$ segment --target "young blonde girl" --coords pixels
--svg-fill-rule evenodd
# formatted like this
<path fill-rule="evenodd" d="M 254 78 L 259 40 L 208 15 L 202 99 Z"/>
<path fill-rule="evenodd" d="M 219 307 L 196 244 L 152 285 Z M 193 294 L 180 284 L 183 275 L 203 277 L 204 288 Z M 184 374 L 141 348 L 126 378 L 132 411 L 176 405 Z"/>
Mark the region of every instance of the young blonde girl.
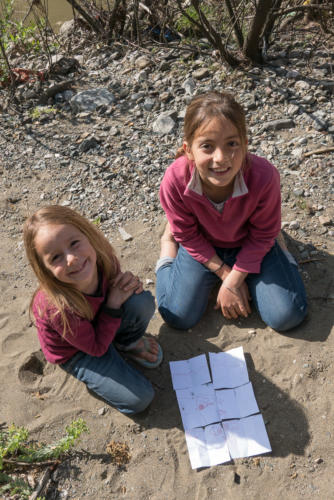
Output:
<path fill-rule="evenodd" d="M 295 262 L 285 245 L 280 232 L 281 224 L 280 180 L 278 171 L 265 159 L 248 153 L 245 114 L 241 107 L 229 93 L 210 92 L 195 97 L 189 105 L 185 116 L 183 145 L 175 162 L 167 170 L 160 187 L 160 199 L 169 223 L 161 240 L 161 255 L 156 267 L 157 277 L 156 293 L 160 313 L 167 323 L 176 328 L 187 329 L 197 323 L 202 316 L 207 306 L 209 294 L 214 285 L 220 284 L 215 307 L 228 319 L 249 315 L 251 297 L 264 323 L 277 330 L 284 331 L 297 326 L 306 315 L 307 307 L 304 287 Z"/>
<path fill-rule="evenodd" d="M 118 351 L 124 351 L 126 356 L 147 368 L 156 368 L 162 362 L 162 351 L 158 343 L 152 338 L 143 336 L 154 311 L 154 300 L 150 292 L 143 291 L 141 281 L 130 272 L 122 272 L 113 248 L 97 227 L 72 209 L 61 206 L 49 206 L 40 209 L 25 222 L 24 229 L 24 240 L 27 256 L 40 285 L 32 298 L 31 309 L 36 321 L 37 332 L 42 349 L 47 360 L 58 365 L 84 383 L 94 392 L 120 411 L 127 414 L 133 414 L 144 410 L 153 399 L 154 391 L 149 381 L 124 360 Z"/>

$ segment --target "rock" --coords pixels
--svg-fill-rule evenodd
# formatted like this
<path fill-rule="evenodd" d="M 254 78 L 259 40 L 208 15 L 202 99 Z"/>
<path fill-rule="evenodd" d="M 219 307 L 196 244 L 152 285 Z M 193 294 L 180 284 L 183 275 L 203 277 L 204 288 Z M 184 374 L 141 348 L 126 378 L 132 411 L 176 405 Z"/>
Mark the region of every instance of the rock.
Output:
<path fill-rule="evenodd" d="M 304 92 L 309 90 L 311 86 L 310 85 L 310 84 L 305 81 L 301 80 L 298 80 L 295 84 L 295 88 L 300 91 Z"/>
<path fill-rule="evenodd" d="M 182 89 L 183 87 L 187 95 L 193 95 L 196 85 L 196 84 L 193 78 L 187 78 L 182 84 Z"/>
<path fill-rule="evenodd" d="M 262 130 L 266 131 L 275 130 L 289 129 L 295 127 L 295 122 L 291 119 L 278 119 L 280 120 L 275 120 L 267 122 L 265 122 L 262 126 Z"/>
<path fill-rule="evenodd" d="M 98 146 L 99 143 L 98 142 L 95 137 L 89 137 L 91 138 L 84 139 L 79 146 L 79 151 L 82 152 L 86 152 Z"/>
<path fill-rule="evenodd" d="M 296 220 L 289 222 L 289 229 L 291 229 L 295 230 L 300 228 L 300 223 Z"/>
<path fill-rule="evenodd" d="M 206 68 L 201 68 L 197 70 L 196 70 L 192 73 L 192 77 L 197 80 L 201 80 L 209 76 L 210 75 L 210 71 Z"/>
<path fill-rule="evenodd" d="M 295 70 L 291 70 L 286 73 L 286 77 L 288 78 L 295 79 L 299 77 L 300 77 L 300 73 L 299 72 Z"/>
<path fill-rule="evenodd" d="M 104 407 L 102 407 L 98 410 L 98 414 L 101 416 L 105 415 L 107 413 L 107 409 L 104 405 Z"/>
<path fill-rule="evenodd" d="M 73 19 L 66 21 L 60 26 L 59 30 L 59 34 L 63 35 L 74 29 L 75 25 L 75 20 Z"/>
<path fill-rule="evenodd" d="M 143 105 L 144 109 L 147 111 L 151 111 L 153 108 L 156 102 L 155 100 L 149 97 L 147 97 L 144 102 Z"/>
<path fill-rule="evenodd" d="M 294 115 L 298 113 L 299 111 L 299 107 L 298 105 L 290 104 L 287 109 L 287 114 L 290 115 Z"/>
<path fill-rule="evenodd" d="M 133 238 L 133 236 L 126 231 L 123 227 L 119 226 L 118 229 L 121 236 L 124 241 L 131 241 Z"/>
<path fill-rule="evenodd" d="M 331 218 L 325 215 L 321 215 L 319 218 L 319 220 L 320 224 L 324 226 L 328 226 L 331 225 L 332 221 Z"/>
<path fill-rule="evenodd" d="M 175 121 L 168 115 L 164 113 L 160 115 L 159 116 L 153 124 L 152 128 L 154 132 L 159 133 L 157 134 L 165 135 L 170 133 L 175 129 L 176 125 Z"/>
<path fill-rule="evenodd" d="M 62 56 L 62 54 L 52 55 L 50 63 L 48 66 L 48 69 L 51 74 L 63 75 L 67 75 L 68 73 L 76 71 L 79 67 L 79 61 L 75 58 Z"/>
<path fill-rule="evenodd" d="M 107 106 L 111 105 L 115 103 L 115 99 L 114 95 L 104 88 L 96 88 L 80 92 L 70 99 L 70 104 L 72 109 L 75 113 L 91 111 L 95 111 L 97 107 L 103 105 Z"/>
<path fill-rule="evenodd" d="M 143 69 L 151 65 L 151 59 L 144 55 L 144 56 L 139 57 L 135 62 L 136 67 L 139 69 Z"/>

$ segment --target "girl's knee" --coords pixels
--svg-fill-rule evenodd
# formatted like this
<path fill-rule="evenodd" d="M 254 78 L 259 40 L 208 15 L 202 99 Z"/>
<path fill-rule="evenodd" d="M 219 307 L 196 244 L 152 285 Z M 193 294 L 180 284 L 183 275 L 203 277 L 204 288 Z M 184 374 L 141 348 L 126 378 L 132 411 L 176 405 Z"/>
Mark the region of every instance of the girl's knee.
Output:
<path fill-rule="evenodd" d="M 144 291 L 139 294 L 134 294 L 124 303 L 124 307 L 130 315 L 131 317 L 136 318 L 145 318 L 149 319 L 153 316 L 155 308 L 155 304 L 154 299 L 150 291 Z"/>
<path fill-rule="evenodd" d="M 164 320 L 170 327 L 181 330 L 186 330 L 195 326 L 198 322 L 200 318 L 194 317 L 190 315 L 185 315 L 177 314 L 163 307 L 159 307 L 159 311 L 161 315 Z"/>
<path fill-rule="evenodd" d="M 149 384 L 145 389 L 145 391 L 141 391 L 140 395 L 133 394 L 132 400 L 129 400 L 120 407 L 117 408 L 120 412 L 129 415 L 134 415 L 142 412 L 147 409 L 147 408 L 151 403 L 155 395 L 153 387 Z"/>
<path fill-rule="evenodd" d="M 291 303 L 291 307 L 287 308 L 283 311 L 278 311 L 273 314 L 269 317 L 262 317 L 266 324 L 275 330 L 282 332 L 290 330 L 300 325 L 305 318 L 307 313 L 307 303 L 299 307 Z"/>

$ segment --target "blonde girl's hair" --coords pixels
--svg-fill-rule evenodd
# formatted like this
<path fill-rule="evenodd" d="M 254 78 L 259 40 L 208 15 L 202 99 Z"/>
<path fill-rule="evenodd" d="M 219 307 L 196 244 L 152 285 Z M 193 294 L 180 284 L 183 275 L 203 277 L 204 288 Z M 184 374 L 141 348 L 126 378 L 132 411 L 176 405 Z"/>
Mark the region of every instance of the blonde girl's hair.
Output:
<path fill-rule="evenodd" d="M 232 95 L 226 92 L 211 91 L 207 93 L 198 95 L 193 98 L 187 108 L 184 121 L 184 139 L 188 144 L 191 147 L 196 131 L 208 121 L 217 118 L 225 118 L 231 121 L 238 131 L 242 147 L 246 158 L 247 150 L 247 132 L 245 114 L 243 107 L 236 101 Z M 176 158 L 185 154 L 182 146 L 176 153 Z"/>
<path fill-rule="evenodd" d="M 104 276 L 110 280 L 117 272 L 119 265 L 113 248 L 109 242 L 99 229 L 92 223 L 71 208 L 58 205 L 42 207 L 26 220 L 23 230 L 25 248 L 27 257 L 32 268 L 39 282 L 39 287 L 34 294 L 30 306 L 31 313 L 36 293 L 40 290 L 44 291 L 49 301 L 55 308 L 55 316 L 60 313 L 60 318 L 63 325 L 63 336 L 65 336 L 69 326 L 66 311 L 74 312 L 85 319 L 92 320 L 93 316 L 93 312 L 83 293 L 76 289 L 70 284 L 64 283 L 59 280 L 46 268 L 35 247 L 35 238 L 38 231 L 41 226 L 51 224 L 68 224 L 74 226 L 85 235 L 96 252 L 98 269 L 102 271 Z M 43 311 L 39 312 L 43 315 Z"/>

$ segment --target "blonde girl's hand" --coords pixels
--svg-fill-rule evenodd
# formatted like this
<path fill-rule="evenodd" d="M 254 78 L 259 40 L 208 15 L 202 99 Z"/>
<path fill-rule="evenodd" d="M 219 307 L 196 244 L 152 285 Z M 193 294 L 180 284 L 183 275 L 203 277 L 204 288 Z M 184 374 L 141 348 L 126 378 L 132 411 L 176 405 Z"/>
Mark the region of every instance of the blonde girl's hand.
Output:
<path fill-rule="evenodd" d="M 247 285 L 244 280 L 238 288 L 234 288 L 230 287 L 226 284 L 222 283 L 222 284 L 218 293 L 215 309 L 221 309 L 223 316 L 228 319 L 236 319 L 240 316 L 247 317 L 251 313 L 251 309 L 249 304 L 250 296 Z"/>
<path fill-rule="evenodd" d="M 122 290 L 127 292 L 131 290 L 133 293 L 140 294 L 143 290 L 143 285 L 141 281 L 138 276 L 133 275 L 133 272 L 127 271 L 123 273 L 121 272 L 112 280 L 110 282 L 111 287 L 118 287 Z"/>
<path fill-rule="evenodd" d="M 141 282 L 138 277 L 129 272 L 124 273 L 120 272 L 110 283 L 106 305 L 111 308 L 115 309 L 119 309 L 126 300 L 134 293 L 138 294 L 143 291 L 143 287 Z"/>

